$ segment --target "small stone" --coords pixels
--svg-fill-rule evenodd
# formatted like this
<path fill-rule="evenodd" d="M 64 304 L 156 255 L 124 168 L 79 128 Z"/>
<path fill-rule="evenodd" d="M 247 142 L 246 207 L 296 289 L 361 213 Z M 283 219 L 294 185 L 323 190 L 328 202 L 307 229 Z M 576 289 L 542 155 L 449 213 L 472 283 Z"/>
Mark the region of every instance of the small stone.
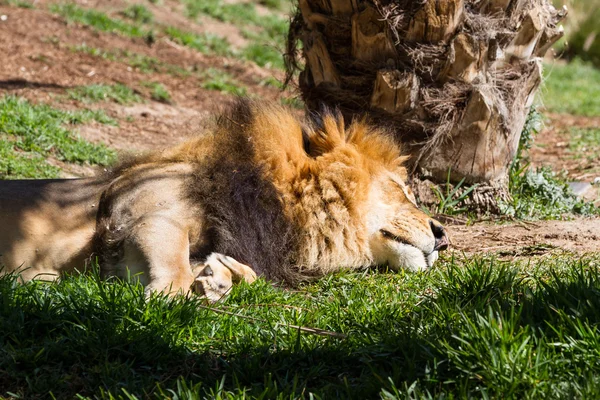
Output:
<path fill-rule="evenodd" d="M 588 192 L 591 188 L 592 187 L 590 183 L 586 182 L 569 182 L 568 184 L 574 194 L 580 197 Z"/>
<path fill-rule="evenodd" d="M 600 185 L 600 177 L 596 177 L 593 181 L 593 183 L 591 184 L 596 185 Z"/>
<path fill-rule="evenodd" d="M 2 21 L 6 21 L 8 19 L 7 15 L 0 15 L 0 20 Z"/>

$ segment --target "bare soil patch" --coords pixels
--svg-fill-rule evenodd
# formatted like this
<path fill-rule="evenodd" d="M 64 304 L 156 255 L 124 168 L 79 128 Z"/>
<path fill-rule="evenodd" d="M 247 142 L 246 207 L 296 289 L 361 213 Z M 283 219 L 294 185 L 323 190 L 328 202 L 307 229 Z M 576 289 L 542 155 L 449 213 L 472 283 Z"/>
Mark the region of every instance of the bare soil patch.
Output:
<path fill-rule="evenodd" d="M 477 224 L 470 226 L 451 225 L 447 226 L 454 251 L 470 254 L 489 252 L 496 254 L 502 258 L 529 257 L 533 256 L 552 255 L 564 251 L 580 253 L 600 252 L 600 218 L 592 219 L 578 219 L 567 221 L 514 222 L 502 224 L 490 222 Z"/>
<path fill-rule="evenodd" d="M 545 114 L 549 119 L 541 133 L 535 137 L 533 146 L 530 155 L 533 166 L 549 166 L 555 171 L 566 171 L 569 178 L 575 181 L 593 181 L 594 178 L 600 176 L 600 155 L 591 155 L 578 153 L 576 154 L 570 149 L 571 135 L 569 130 L 573 128 L 600 128 L 600 117 L 593 117 L 577 116 L 566 114 Z"/>

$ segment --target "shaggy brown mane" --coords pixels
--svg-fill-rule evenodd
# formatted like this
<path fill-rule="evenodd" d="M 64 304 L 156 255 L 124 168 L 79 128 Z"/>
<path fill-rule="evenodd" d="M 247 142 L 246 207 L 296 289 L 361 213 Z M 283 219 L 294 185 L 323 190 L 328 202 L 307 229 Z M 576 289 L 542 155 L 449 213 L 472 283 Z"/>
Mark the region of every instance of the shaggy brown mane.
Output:
<path fill-rule="evenodd" d="M 355 121 L 346 128 L 340 113 L 326 110 L 318 118 L 313 115 L 304 121 L 281 106 L 241 99 L 221 114 L 206 132 L 172 149 L 144 157 L 123 167 L 129 169 L 147 163 L 190 163 L 195 166 L 195 172 L 187 185 L 189 200 L 203 205 L 210 227 L 211 249 L 192 249 L 191 258 L 201 260 L 211 251 L 227 254 L 251 267 L 266 278 L 291 284 L 332 271 L 336 265 L 356 268 L 369 265 L 371 261 L 365 254 L 366 239 L 361 232 L 365 211 L 361 208 L 368 195 L 371 179 L 382 169 L 392 170 L 404 179 L 406 175 L 399 146 L 386 131 L 370 126 L 365 119 Z M 102 253 L 109 254 L 111 249 L 103 248 Z"/>

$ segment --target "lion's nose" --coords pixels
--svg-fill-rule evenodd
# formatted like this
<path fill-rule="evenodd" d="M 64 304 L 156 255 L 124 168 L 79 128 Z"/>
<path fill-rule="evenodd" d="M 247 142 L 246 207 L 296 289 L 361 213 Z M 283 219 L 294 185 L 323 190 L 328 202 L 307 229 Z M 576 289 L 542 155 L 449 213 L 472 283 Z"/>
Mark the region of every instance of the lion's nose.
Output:
<path fill-rule="evenodd" d="M 434 250 L 438 251 L 442 251 L 447 249 L 449 245 L 449 240 L 444 228 L 439 222 L 430 219 L 429 223 L 433 233 L 435 240 Z"/>

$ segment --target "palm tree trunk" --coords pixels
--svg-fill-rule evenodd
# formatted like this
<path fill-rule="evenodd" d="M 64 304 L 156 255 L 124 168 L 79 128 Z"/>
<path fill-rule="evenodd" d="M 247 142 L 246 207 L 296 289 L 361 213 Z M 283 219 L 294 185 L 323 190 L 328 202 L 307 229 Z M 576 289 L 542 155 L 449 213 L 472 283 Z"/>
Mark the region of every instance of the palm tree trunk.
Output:
<path fill-rule="evenodd" d="M 291 23 L 287 55 L 289 78 L 300 69 L 299 86 L 308 109 L 317 109 L 323 104 L 338 107 L 349 119 L 358 114 L 368 113 L 372 119 L 391 125 L 412 158 L 413 171 L 423 179 L 445 182 L 450 169 L 451 180 L 456 182 L 464 178 L 467 183 L 483 183 L 495 187 L 505 187 L 509 166 L 517 151 L 520 134 L 541 79 L 541 57 L 563 34 L 559 23 L 566 14 L 566 9 L 557 10 L 546 0 L 298 0 L 298 13 Z M 302 42 L 302 51 L 297 50 L 298 42 Z"/>

